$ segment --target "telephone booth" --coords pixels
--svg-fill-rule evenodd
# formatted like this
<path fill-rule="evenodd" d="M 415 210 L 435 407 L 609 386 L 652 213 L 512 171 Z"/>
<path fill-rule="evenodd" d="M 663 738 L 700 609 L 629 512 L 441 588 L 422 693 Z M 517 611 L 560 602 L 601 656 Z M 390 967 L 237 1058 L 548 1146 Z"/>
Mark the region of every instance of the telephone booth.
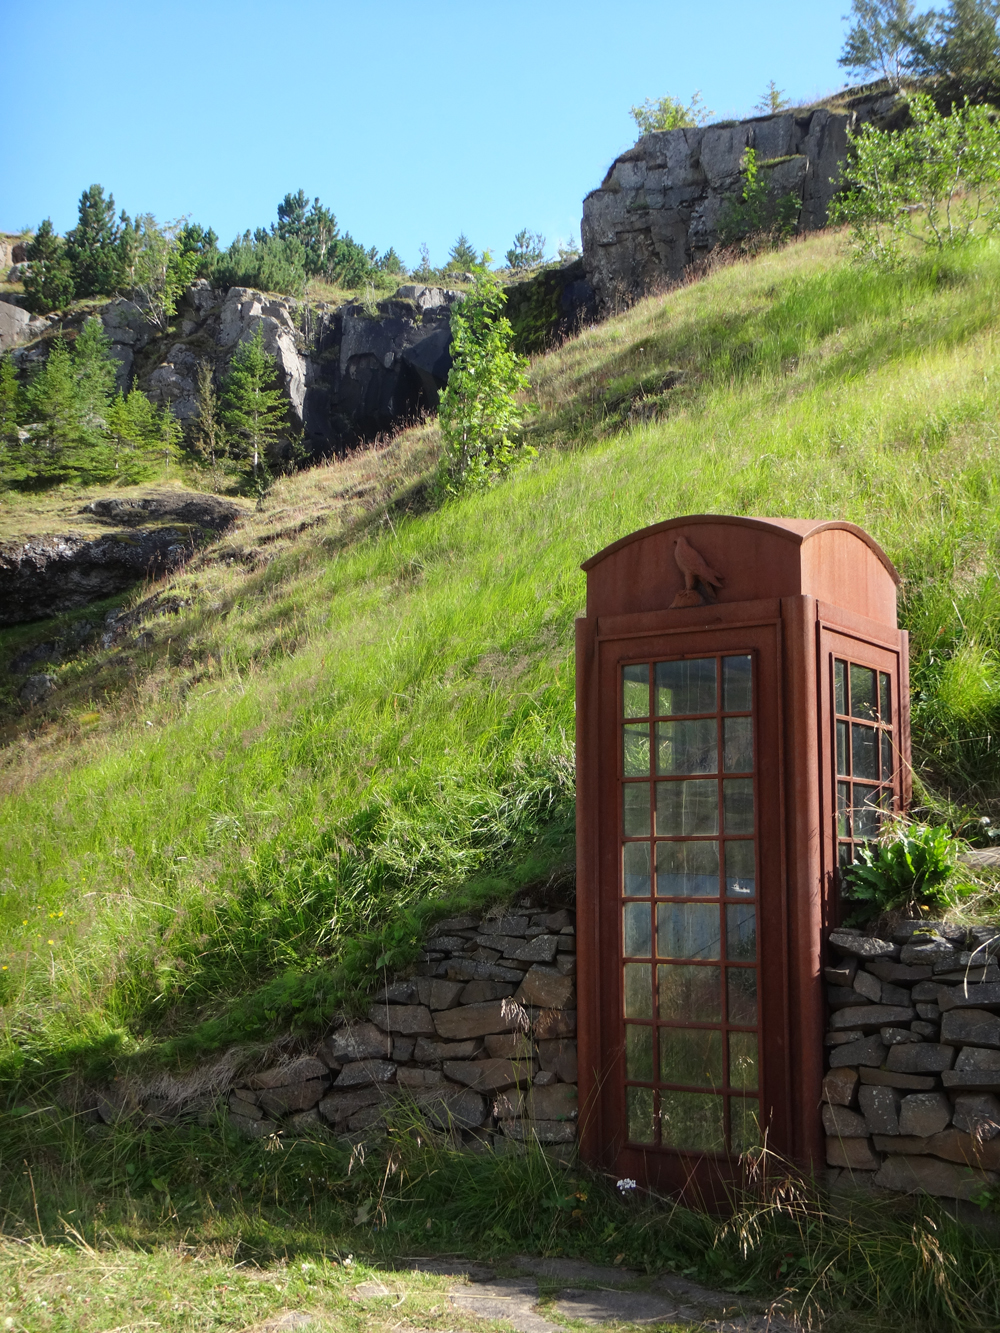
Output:
<path fill-rule="evenodd" d="M 896 621 L 897 572 L 875 541 L 847 522 L 695 516 L 669 520 L 629 535 L 587 560 L 587 616 L 577 621 L 577 887 L 580 1146 L 585 1160 L 649 1186 L 712 1200 L 739 1176 L 739 1155 L 761 1143 L 802 1165 L 824 1162 L 820 1107 L 825 1012 L 821 965 L 823 929 L 838 923 L 838 867 L 853 860 L 856 845 L 875 836 L 884 813 L 905 807 L 909 794 L 907 642 Z"/>

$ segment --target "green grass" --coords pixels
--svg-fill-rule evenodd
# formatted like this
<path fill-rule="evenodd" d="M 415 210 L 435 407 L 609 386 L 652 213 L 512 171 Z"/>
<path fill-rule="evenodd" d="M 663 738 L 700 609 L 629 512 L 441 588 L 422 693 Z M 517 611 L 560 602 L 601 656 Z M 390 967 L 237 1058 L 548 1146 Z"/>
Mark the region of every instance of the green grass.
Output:
<path fill-rule="evenodd" d="M 240 532 L 175 583 L 192 606 L 154 627 L 152 649 L 93 655 L 69 667 L 47 721 L 11 722 L 0 835 L 3 862 L 2 1067 L 36 1081 L 87 1057 L 170 1056 L 316 1023 L 364 988 L 373 971 L 406 964 L 428 915 L 465 896 L 506 895 L 572 861 L 573 620 L 584 604 L 580 561 L 623 533 L 677 513 L 715 511 L 851 518 L 873 533 L 903 573 L 902 617 L 914 636 L 915 736 L 921 776 L 947 799 L 990 812 L 997 802 L 1000 590 L 994 571 L 999 534 L 995 313 L 1000 295 L 1000 250 L 988 247 L 906 276 L 875 277 L 842 262 L 838 237 L 824 237 L 722 272 L 589 331 L 534 364 L 532 433 L 540 459 L 498 489 L 427 514 L 379 506 L 394 484 L 390 466 L 368 507 L 346 503 L 336 468 L 319 470 L 279 494 L 291 508 L 296 484 L 340 497 L 269 552 L 227 563 Z M 416 478 L 434 438 L 425 427 L 392 463 Z M 629 428 L 623 403 L 639 404 L 647 420 Z M 649 407 L 649 385 L 672 383 Z"/>
<path fill-rule="evenodd" d="M 407 964 L 434 914 L 548 884 L 558 893 L 572 872 L 573 619 L 584 607 L 583 558 L 638 526 L 689 511 L 851 518 L 873 533 L 903 574 L 901 617 L 912 633 L 915 755 L 926 798 L 957 817 L 998 812 L 1000 667 L 997 343 L 1000 249 L 989 245 L 903 275 L 873 276 L 844 263 L 841 238 L 830 234 L 721 271 L 592 329 L 533 364 L 529 433 L 540 457 L 496 490 L 429 512 L 423 485 L 437 451 L 433 425 L 341 464 L 282 481 L 267 503 L 169 583 L 124 600 L 164 594 L 185 604 L 150 624 L 154 644 L 92 648 L 57 668 L 59 689 L 46 706 L 25 716 L 6 696 L 0 820 L 0 1064 L 9 1098 L 0 1147 L 7 1232 L 61 1235 L 57 1218 L 76 1208 L 103 1242 L 157 1249 L 188 1233 L 225 1246 L 238 1234 L 268 1271 L 288 1252 L 319 1252 L 322 1234 L 359 1247 L 356 1190 L 372 1191 L 385 1157 L 344 1181 L 338 1148 L 293 1149 L 280 1154 L 232 1144 L 213 1126 L 165 1134 L 129 1129 L 97 1142 L 38 1110 L 66 1073 L 124 1074 L 151 1062 L 184 1062 L 231 1044 L 316 1029 L 338 1005 L 359 1003 L 375 977 Z M 429 1214 L 443 1226 L 425 1245 L 491 1255 L 526 1247 L 696 1271 L 705 1282 L 793 1285 L 801 1304 L 815 1286 L 817 1301 L 928 1329 L 996 1327 L 994 1249 L 936 1209 L 934 1230 L 906 1205 L 874 1215 L 755 1202 L 740 1232 L 693 1213 L 628 1210 L 600 1181 L 555 1172 L 545 1159 L 462 1159 L 447 1154 L 401 1167 L 383 1230 L 362 1232 L 368 1257 L 414 1251 Z M 306 1200 L 296 1164 L 314 1150 L 340 1176 L 328 1198 Z M 0 634 L 0 660 L 54 631 L 42 624 Z M 34 1170 L 41 1218 L 33 1222 L 22 1161 Z M 588 1193 L 586 1226 L 564 1201 Z"/>

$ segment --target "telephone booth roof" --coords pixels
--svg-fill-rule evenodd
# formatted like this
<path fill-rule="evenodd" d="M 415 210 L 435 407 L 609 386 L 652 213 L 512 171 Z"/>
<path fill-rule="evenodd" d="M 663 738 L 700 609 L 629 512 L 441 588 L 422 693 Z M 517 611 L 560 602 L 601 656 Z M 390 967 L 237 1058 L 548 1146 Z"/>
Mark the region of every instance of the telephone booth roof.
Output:
<path fill-rule="evenodd" d="M 896 626 L 896 589 L 901 579 L 887 556 L 874 540 L 855 524 L 837 520 L 694 515 L 675 518 L 638 530 L 604 548 L 581 565 L 587 576 L 587 616 L 614 615 L 658 610 L 668 605 L 676 590 L 684 587 L 684 575 L 675 557 L 677 540 L 683 539 L 721 576 L 716 598 L 719 604 L 807 594 L 832 605 L 839 605 L 886 625 Z"/>

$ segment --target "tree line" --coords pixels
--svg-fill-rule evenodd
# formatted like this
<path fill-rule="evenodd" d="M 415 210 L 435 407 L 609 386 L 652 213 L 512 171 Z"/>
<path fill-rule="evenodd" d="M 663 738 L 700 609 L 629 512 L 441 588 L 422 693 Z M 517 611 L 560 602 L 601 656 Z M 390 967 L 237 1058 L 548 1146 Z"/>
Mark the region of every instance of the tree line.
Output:
<path fill-rule="evenodd" d="M 88 318 L 75 338 L 62 333 L 53 340 L 48 355 L 22 384 L 9 354 L 0 359 L 0 489 L 42 489 L 61 484 L 136 484 L 183 460 L 209 470 L 216 489 L 227 480 L 260 495 L 268 488 L 274 473 L 297 461 L 298 452 L 287 417 L 287 402 L 278 382 L 276 363 L 264 347 L 261 325 L 251 339 L 239 345 L 217 392 L 211 362 L 200 363 L 197 379 L 199 414 L 188 439 L 169 405 L 157 406 L 138 388 L 116 389 L 117 364 L 99 318 Z"/>
<path fill-rule="evenodd" d="M 340 229 L 335 214 L 317 198 L 309 200 L 303 190 L 287 193 L 277 208 L 276 223 L 244 232 L 221 250 L 216 231 L 185 219 L 161 225 L 152 214 L 117 213 L 114 196 L 95 183 L 80 194 L 77 225 L 61 237 L 47 217 L 28 241 L 23 282 L 30 310 L 44 314 L 65 308 L 77 299 L 125 295 L 137 301 L 155 327 L 165 330 L 176 311 L 177 298 L 194 279 L 205 278 L 215 287 L 243 286 L 301 296 L 311 278 L 352 290 L 370 287 L 376 292 L 392 290 L 409 272 L 393 246 L 380 255 L 374 247 L 366 248 Z M 425 282 L 459 277 L 481 263 L 481 256 L 463 233 L 458 236 L 443 267 L 433 268 L 427 246 L 421 246 L 421 263 L 411 276 Z M 506 256 L 509 270 L 526 271 L 544 262 L 545 238 L 522 228 Z M 560 251 L 560 258 L 570 257 L 576 250 Z"/>

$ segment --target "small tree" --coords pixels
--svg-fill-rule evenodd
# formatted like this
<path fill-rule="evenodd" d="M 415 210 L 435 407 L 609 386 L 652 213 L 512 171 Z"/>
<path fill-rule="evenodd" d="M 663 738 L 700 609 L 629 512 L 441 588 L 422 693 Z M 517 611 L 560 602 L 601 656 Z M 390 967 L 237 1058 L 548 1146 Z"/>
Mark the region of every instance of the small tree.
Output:
<path fill-rule="evenodd" d="M 540 234 L 531 232 L 523 228 L 515 237 L 513 246 L 506 253 L 506 260 L 508 268 L 518 271 L 526 270 L 537 266 L 544 261 L 545 238 Z"/>
<path fill-rule="evenodd" d="M 131 485 L 146 478 L 158 463 L 170 461 L 176 453 L 178 424 L 169 406 L 158 410 L 138 388 L 134 388 L 126 395 L 119 391 L 108 406 L 106 417 L 105 475 L 99 479 Z"/>
<path fill-rule="evenodd" d="M 451 308 L 452 366 L 440 401 L 439 420 L 445 445 L 437 483 L 442 494 L 455 494 L 489 485 L 503 477 L 520 460 L 535 453 L 511 438 L 521 422 L 515 396 L 527 385 L 526 361 L 513 351 L 513 329 L 502 312 L 507 299 L 499 278 L 488 269 L 488 251 L 475 269 L 472 290 Z"/>
<path fill-rule="evenodd" d="M 911 0 L 852 0 L 851 15 L 845 17 L 854 19 L 838 63 L 857 77 L 874 76 L 885 79 L 894 89 L 898 89 L 909 57 L 909 42 L 907 34 L 915 21 Z"/>
<path fill-rule="evenodd" d="M 11 466 L 14 452 L 19 443 L 19 434 L 18 427 L 21 403 L 21 391 L 12 359 L 9 355 L 0 357 L 0 490 L 4 489 L 10 478 Z"/>
<path fill-rule="evenodd" d="M 276 383 L 276 367 L 274 359 L 264 348 L 262 324 L 258 324 L 251 339 L 241 344 L 233 357 L 224 388 L 222 419 L 230 433 L 230 439 L 242 450 L 249 465 L 249 478 L 256 493 L 262 497 L 271 480 L 269 457 L 286 430 L 287 403 Z"/>
<path fill-rule="evenodd" d="M 775 114 L 790 106 L 790 101 L 784 94 L 784 90 L 778 88 L 776 83 L 772 78 L 761 98 L 756 104 L 754 109 L 763 114 Z"/>
<path fill-rule="evenodd" d="M 225 435 L 219 413 L 219 406 L 214 383 L 212 362 L 203 359 L 198 366 L 196 384 L 198 411 L 194 432 L 196 446 L 209 463 L 212 471 L 213 483 L 218 487 L 221 461 L 226 452 Z"/>
<path fill-rule="evenodd" d="M 150 324 L 164 333 L 176 312 L 177 300 L 188 285 L 192 282 L 199 267 L 200 258 L 196 252 L 182 248 L 178 239 L 183 225 L 182 220 L 161 228 L 150 213 L 137 218 L 134 227 L 134 245 L 130 247 L 129 267 L 124 279 L 134 300 L 142 307 Z"/>
<path fill-rule="evenodd" d="M 79 203 L 78 225 L 66 236 L 66 251 L 72 271 L 78 296 L 109 295 L 117 290 L 120 274 L 119 240 L 121 227 L 115 216 L 115 204 L 113 194 L 105 199 L 102 185 L 94 184 L 82 193 Z"/>
<path fill-rule="evenodd" d="M 647 98 L 641 106 L 632 106 L 630 113 L 642 135 L 654 132 L 659 132 L 704 125 L 711 117 L 714 112 L 704 107 L 699 91 L 695 91 L 688 105 L 668 95 L 655 100 Z"/>
<path fill-rule="evenodd" d="M 449 251 L 449 259 L 446 268 L 455 271 L 474 271 L 481 263 L 480 257 L 472 246 L 465 234 L 461 233 Z"/>
<path fill-rule="evenodd" d="M 29 307 L 37 313 L 46 313 L 66 306 L 73 300 L 75 293 L 74 278 L 64 242 L 54 231 L 51 220 L 47 218 L 40 225 L 26 250 L 29 269 L 24 278 L 24 287 L 29 299 Z"/>
<path fill-rule="evenodd" d="M 903 261 L 905 240 L 939 250 L 968 242 L 981 228 L 993 229 L 1000 221 L 1000 130 L 991 108 L 982 105 L 954 108 L 950 116 L 941 116 L 928 94 L 910 96 L 911 125 L 903 131 L 888 133 L 866 124 L 859 133 L 850 135 L 851 157 L 843 172 L 844 190 L 831 206 L 831 222 L 851 225 L 851 240 L 859 259 L 887 269 Z"/>
<path fill-rule="evenodd" d="M 779 197 L 773 195 L 758 163 L 756 150 L 747 147 L 742 160 L 743 184 L 739 194 L 726 200 L 719 221 L 719 239 L 725 245 L 744 243 L 742 249 L 752 252 L 763 246 L 773 245 L 788 238 L 794 230 L 802 204 L 798 196 L 790 193 Z"/>

